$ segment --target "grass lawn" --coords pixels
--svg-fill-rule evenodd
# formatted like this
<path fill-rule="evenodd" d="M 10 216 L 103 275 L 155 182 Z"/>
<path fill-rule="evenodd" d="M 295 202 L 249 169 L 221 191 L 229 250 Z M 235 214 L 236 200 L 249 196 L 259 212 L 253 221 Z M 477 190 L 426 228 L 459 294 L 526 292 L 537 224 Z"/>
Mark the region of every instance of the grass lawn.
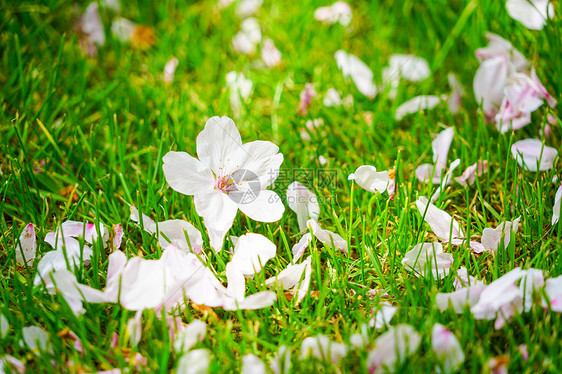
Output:
<path fill-rule="evenodd" d="M 548 92 L 560 102 L 562 89 L 562 2 L 554 1 L 555 15 L 541 31 L 529 30 L 508 15 L 504 1 L 460 0 L 350 1 L 352 19 L 348 26 L 318 22 L 314 10 L 332 3 L 306 0 L 298 2 L 265 0 L 253 15 L 261 27 L 262 41 L 253 54 L 237 53 L 231 40 L 242 28 L 238 2 L 222 8 L 213 0 L 190 2 L 123 2 L 118 10 L 100 1 L 97 11 L 105 39 L 103 44 L 90 41 L 79 21 L 89 4 L 69 1 L 0 1 L 0 314 L 6 319 L 0 330 L 0 356 L 17 358 L 28 372 L 65 372 L 88 373 L 118 368 L 125 372 L 188 372 L 205 359 L 189 359 L 189 352 L 210 352 L 209 372 L 240 372 L 262 372 L 283 345 L 290 353 L 290 372 L 366 372 L 376 369 L 400 372 L 434 372 L 439 365 L 445 371 L 500 373 L 503 366 L 511 373 L 555 373 L 562 370 L 561 336 L 562 318 L 541 287 L 534 290 L 531 310 L 518 310 L 497 330 L 494 317 L 477 318 L 470 306 L 442 311 L 436 304 L 436 295 L 455 291 L 456 270 L 465 266 L 467 273 L 488 285 L 517 267 L 540 269 L 546 280 L 562 275 L 562 223 L 551 224 L 562 165 L 557 158 L 547 171 L 528 171 L 511 155 L 513 143 L 533 137 L 558 150 L 562 133 L 558 106 L 541 105 L 524 128 L 500 133 L 483 112 L 473 92 L 473 81 L 480 64 L 474 51 L 487 45 L 487 31 L 507 39 L 531 64 Z M 271 305 L 253 310 L 227 310 L 182 300 L 180 309 L 141 308 L 140 340 L 133 329 L 135 310 L 114 302 L 83 304 L 85 311 L 76 314 L 62 292 L 49 292 L 37 279 L 39 261 L 54 248 L 43 239 L 67 220 L 103 225 L 110 236 L 108 243 L 79 241 L 81 250 L 91 245 L 92 256 L 71 269 L 79 283 L 103 290 L 106 286 L 115 225 L 121 224 L 124 233 L 120 249 L 129 258 L 159 259 L 164 251 L 156 235 L 146 231 L 147 223 L 131 220 L 131 205 L 156 222 L 175 219 L 188 221 L 203 235 L 201 258 L 225 287 L 229 282 L 226 271 L 237 237 L 250 233 L 262 234 L 276 246 L 276 254 L 252 277 L 245 277 L 245 296 L 270 289 L 277 296 Z M 232 117 L 244 143 L 259 140 L 275 143 L 284 157 L 278 177 L 269 189 L 275 191 L 286 206 L 282 218 L 269 223 L 255 220 L 239 210 L 220 251 L 212 249 L 207 226 L 192 197 L 172 189 L 163 171 L 163 156 L 174 150 L 197 156 L 197 137 L 211 116 Z M 520 217 L 519 228 L 506 246 L 502 239 L 496 251 L 475 252 L 466 240 L 459 245 L 443 243 L 443 251 L 452 255 L 447 276 L 430 272 L 431 262 L 417 274 L 401 263 L 406 253 L 419 243 L 444 242 L 426 222 L 415 201 L 433 196 L 440 183 L 418 181 L 415 168 L 433 161 L 432 140 L 449 126 L 455 129 L 445 167 L 461 159 L 452 177 L 459 177 L 468 166 L 486 159 L 488 169 L 466 187 L 453 180 L 436 195 L 435 206 L 451 215 L 471 241 L 481 242 L 483 230 Z M 300 301 L 288 290 L 268 287 L 264 281 L 286 268 L 293 258 L 292 247 L 303 237 L 297 217 L 286 201 L 286 189 L 295 179 L 314 192 L 320 205 L 319 226 L 342 237 L 349 251 L 337 250 L 334 235 L 323 244 L 317 231 L 299 263 L 311 255 L 309 292 Z M 411 54 L 426 59 L 432 74 L 417 83 L 401 79 L 394 100 L 391 96 L 391 80 L 382 78 L 393 54 Z M 453 72 L 466 92 L 455 114 L 444 99 L 432 108 L 394 119 L 398 106 L 417 95 L 449 95 L 448 74 Z M 363 95 L 351 79 L 343 76 L 334 56 L 339 49 L 359 57 L 372 71 L 377 90 L 375 98 Z M 373 364 L 373 355 L 384 343 L 378 337 L 402 324 L 410 325 L 417 333 L 408 333 L 408 344 L 419 336 L 419 345 L 405 353 L 390 344 L 385 358 L 401 352 L 387 367 Z M 395 191 L 369 192 L 347 177 L 363 164 L 390 171 Z M 431 335 L 437 322 L 454 334 L 465 355 L 463 362 L 447 370 Z M 198 319 L 206 323 L 206 334 L 189 350 L 175 349 L 168 316 L 177 316 L 186 325 Z M 37 239 L 35 259 L 23 266 L 15 261 L 22 231 L 32 222 Z M 247 98 L 227 86 L 227 72 L 241 72 L 254 83 Z M 326 353 L 307 355 L 302 342 L 321 333 L 333 342 Z M 278 66 L 266 67 L 259 52 L 268 37 L 283 55 Z M 111 27 L 120 16 L 138 25 L 131 41 L 121 41 Z M 22 329 L 36 325 L 48 333 L 45 345 L 34 350 Z M 379 329 L 368 324 L 386 302 L 397 308 L 396 314 Z M 345 104 L 327 107 L 323 102 L 329 88 L 336 88 Z M 173 76 L 163 68 L 173 56 L 179 62 Z M 301 110 L 306 91 L 315 93 Z M 5 372 L 15 369 L 5 362 Z"/>

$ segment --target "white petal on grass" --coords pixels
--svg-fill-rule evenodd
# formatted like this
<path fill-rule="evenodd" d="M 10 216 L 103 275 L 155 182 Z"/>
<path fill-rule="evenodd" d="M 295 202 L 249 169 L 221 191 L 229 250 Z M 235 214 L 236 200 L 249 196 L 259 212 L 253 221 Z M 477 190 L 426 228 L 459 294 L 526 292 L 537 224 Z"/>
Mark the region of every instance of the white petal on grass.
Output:
<path fill-rule="evenodd" d="M 398 310 L 398 308 L 393 306 L 390 303 L 386 302 L 380 305 L 380 309 L 377 310 L 374 317 L 370 319 L 369 324 L 370 327 L 374 327 L 378 330 L 382 329 L 385 326 L 389 325 L 393 317 Z"/>
<path fill-rule="evenodd" d="M 520 166 L 530 171 L 543 171 L 552 169 L 554 160 L 557 156 L 557 149 L 544 145 L 539 139 L 526 139 L 517 142 L 512 145 L 511 150 L 512 155 L 517 161 Z"/>
<path fill-rule="evenodd" d="M 41 352 L 46 352 L 51 350 L 49 343 L 49 337 L 47 332 L 41 328 L 36 326 L 29 326 L 22 329 L 23 340 L 27 346 L 33 353 L 38 354 Z"/>
<path fill-rule="evenodd" d="M 179 354 L 181 352 L 185 353 L 189 351 L 195 345 L 204 339 L 206 334 L 207 326 L 202 320 L 195 319 L 178 334 L 175 339 L 173 344 L 175 352 Z"/>
<path fill-rule="evenodd" d="M 543 308 L 549 308 L 556 312 L 562 313 L 562 275 L 558 276 L 559 277 L 551 278 L 546 280 L 546 284 L 544 290 L 546 298 L 543 297 L 542 304 Z"/>
<path fill-rule="evenodd" d="M 305 186 L 297 181 L 295 181 L 289 185 L 287 189 L 287 203 L 290 209 L 296 213 L 299 226 L 301 232 L 307 229 L 307 221 L 311 219 L 318 221 L 320 210 L 317 196 Z"/>
<path fill-rule="evenodd" d="M 507 0 L 506 7 L 508 14 L 514 19 L 522 24 L 527 28 L 533 30 L 542 30 L 546 24 L 548 19 L 552 19 L 554 15 L 554 6 L 550 0 Z"/>
<path fill-rule="evenodd" d="M 317 8 L 314 13 L 314 18 L 319 21 L 325 23 L 330 24 L 339 23 L 343 26 L 347 26 L 351 23 L 352 15 L 351 7 L 346 2 L 342 1 L 338 1 L 333 4 L 334 5 Z"/>
<path fill-rule="evenodd" d="M 487 286 L 483 284 L 477 284 L 471 286 L 462 288 L 450 293 L 438 293 L 436 296 L 436 305 L 441 311 L 445 311 L 451 306 L 457 314 L 462 314 L 464 309 L 467 307 L 471 307 L 477 303 L 481 294 Z"/>
<path fill-rule="evenodd" d="M 370 98 L 374 98 L 376 94 L 377 88 L 373 80 L 373 73 L 369 67 L 366 64 L 353 54 L 349 54 L 342 50 L 338 50 L 335 54 L 336 61 L 338 66 L 341 70 L 344 78 L 350 77 L 360 92 L 364 95 Z"/>
<path fill-rule="evenodd" d="M 323 104 L 328 107 L 334 107 L 339 106 L 343 104 L 343 102 L 339 93 L 335 88 L 331 87 L 327 91 L 323 100 Z"/>
<path fill-rule="evenodd" d="M 413 98 L 401 104 L 396 110 L 394 116 L 396 120 L 401 120 L 408 114 L 416 113 L 424 110 L 428 110 L 432 109 L 440 103 L 442 99 L 440 97 L 432 95 L 421 95 Z"/>
<path fill-rule="evenodd" d="M 280 345 L 278 350 L 275 356 L 270 360 L 269 365 L 271 371 L 275 374 L 289 374 L 291 371 L 291 349 L 284 345 Z"/>
<path fill-rule="evenodd" d="M 100 16 L 97 2 L 92 2 L 86 9 L 85 13 L 81 16 L 80 23 L 81 31 L 86 35 L 89 41 L 96 44 L 100 46 L 105 43 L 105 34 L 103 24 Z"/>
<path fill-rule="evenodd" d="M 183 374 L 207 374 L 209 371 L 210 363 L 212 356 L 211 351 L 208 349 L 203 348 L 199 349 L 192 350 L 183 354 L 179 360 L 176 372 Z"/>
<path fill-rule="evenodd" d="M 282 54 L 277 48 L 274 43 L 271 39 L 265 38 L 262 44 L 261 51 L 261 55 L 262 59 L 267 67 L 271 68 L 277 66 L 281 64 Z"/>
<path fill-rule="evenodd" d="M 559 220 L 561 210 L 562 190 L 562 184 L 557 190 L 555 196 L 555 203 L 553 207 L 553 211 L 552 220 L 551 222 L 554 226 Z"/>
<path fill-rule="evenodd" d="M 390 56 L 389 65 L 393 72 L 397 72 L 401 78 L 414 82 L 418 82 L 424 80 L 430 76 L 431 72 L 428 64 L 426 60 L 420 57 L 414 55 L 398 54 Z"/>
<path fill-rule="evenodd" d="M 408 271 L 413 271 L 416 276 L 426 276 L 429 269 L 435 279 L 441 279 L 449 273 L 453 260 L 452 254 L 444 253 L 441 243 L 435 242 L 433 243 L 421 243 L 414 246 L 412 250 L 408 251 L 401 262 Z"/>
<path fill-rule="evenodd" d="M 267 369 L 265 364 L 260 358 L 255 355 L 250 353 L 245 355 L 242 359 L 242 365 L 241 374 L 267 374 Z"/>
<path fill-rule="evenodd" d="M 0 314 L 0 336 L 1 338 L 5 338 L 8 332 L 9 332 L 10 326 L 8 321 L 4 314 Z"/>
<path fill-rule="evenodd" d="M 451 373 L 456 371 L 463 363 L 465 359 L 464 353 L 457 339 L 453 333 L 445 328 L 442 324 L 436 323 L 432 329 L 432 348 L 438 362 L 438 366 L 435 371 L 438 373 Z"/>
<path fill-rule="evenodd" d="M 530 311 L 533 305 L 534 299 L 535 294 L 539 294 L 545 285 L 545 281 L 544 276 L 542 270 L 530 268 L 527 269 L 525 274 L 522 278 L 520 282 L 520 291 L 523 296 L 524 310 L 526 312 Z"/>
<path fill-rule="evenodd" d="M 241 0 L 243 1 L 239 1 L 236 7 L 236 15 L 241 18 L 245 18 L 253 15 L 258 12 L 261 6 L 262 6 L 263 0 Z"/>
<path fill-rule="evenodd" d="M 312 257 L 310 255 L 303 263 L 295 265 L 290 264 L 276 276 L 267 279 L 265 284 L 268 286 L 273 286 L 275 285 L 283 289 L 288 289 L 293 288 L 293 294 L 297 294 L 297 301 L 299 302 L 306 296 L 310 284 L 312 267 L 311 266 Z"/>
<path fill-rule="evenodd" d="M 317 222 L 313 220 L 308 220 L 307 225 L 314 236 L 316 238 L 321 241 L 324 245 L 332 248 L 337 249 L 343 252 L 348 253 L 348 246 L 347 241 L 343 239 L 340 235 L 334 233 L 328 230 L 321 229 L 321 228 Z"/>
<path fill-rule="evenodd" d="M 131 41 L 136 27 L 135 23 L 123 17 L 116 18 L 112 21 L 111 30 L 112 34 L 116 36 L 118 40 L 122 42 L 126 42 Z"/>
<path fill-rule="evenodd" d="M 179 63 L 179 61 L 177 57 L 172 57 L 165 65 L 163 73 L 163 79 L 166 84 L 170 84 L 174 79 L 176 69 Z"/>
<path fill-rule="evenodd" d="M 305 233 L 301 238 L 292 248 L 293 259 L 292 263 L 296 263 L 301 257 L 304 253 L 304 252 L 308 247 L 312 238 L 312 237 L 311 233 Z"/>
<path fill-rule="evenodd" d="M 438 208 L 433 204 L 428 201 L 426 197 L 420 196 L 416 202 L 416 205 L 420 213 L 424 218 L 424 219 L 430 226 L 435 235 L 442 240 L 449 241 L 455 238 L 462 238 L 464 235 L 457 221 L 451 217 L 448 213 Z"/>
<path fill-rule="evenodd" d="M 362 165 L 353 173 L 349 175 L 348 180 L 354 180 L 361 187 L 366 190 L 370 192 L 375 192 L 384 193 L 387 189 L 390 183 L 390 177 L 388 171 L 377 172 L 377 170 L 374 166 L 368 165 Z"/>
<path fill-rule="evenodd" d="M 16 261 L 19 265 L 24 266 L 25 264 L 32 265 L 36 255 L 36 238 L 34 225 L 30 223 L 24 228 L 19 238 L 19 243 L 16 247 L 15 253 Z"/>
<path fill-rule="evenodd" d="M 327 336 L 320 334 L 313 337 L 309 337 L 304 339 L 301 345 L 301 360 L 305 359 L 311 355 L 323 361 L 327 361 L 333 364 L 339 363 L 347 354 L 347 348 L 345 344 L 342 344 L 331 341 Z"/>
<path fill-rule="evenodd" d="M 238 240 L 235 247 L 231 262 L 237 264 L 240 271 L 245 275 L 253 275 L 258 272 L 260 272 L 262 267 L 267 261 L 275 256 L 276 252 L 276 245 L 263 235 L 253 233 L 249 233 L 241 236 Z"/>
<path fill-rule="evenodd" d="M 402 324 L 392 327 L 390 327 L 388 331 L 377 338 L 374 344 L 374 348 L 369 353 L 367 360 L 368 369 L 370 373 L 378 373 L 387 370 L 392 371 L 396 362 L 403 362 L 405 359 L 416 351 L 421 341 L 420 336 L 411 325 Z"/>
<path fill-rule="evenodd" d="M 511 240 L 512 230 L 513 234 L 517 233 L 520 221 L 520 217 L 514 219 L 516 220 L 503 222 L 494 229 L 490 228 L 486 228 L 483 230 L 481 242 L 485 250 L 491 252 L 494 256 L 496 253 L 499 245 L 503 237 L 504 249 L 507 249 Z"/>

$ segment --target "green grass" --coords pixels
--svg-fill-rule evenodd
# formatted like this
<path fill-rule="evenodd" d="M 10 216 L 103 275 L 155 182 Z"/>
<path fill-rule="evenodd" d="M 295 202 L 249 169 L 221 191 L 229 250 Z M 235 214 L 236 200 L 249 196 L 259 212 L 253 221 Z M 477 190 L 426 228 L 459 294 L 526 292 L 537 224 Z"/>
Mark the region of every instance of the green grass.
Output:
<path fill-rule="evenodd" d="M 455 257 L 454 268 L 465 265 L 471 274 L 489 282 L 517 266 L 543 269 L 550 277 L 562 274 L 562 225 L 550 226 L 556 186 L 550 181 L 562 171 L 559 162 L 551 172 L 525 173 L 510 156 L 511 143 L 540 133 L 544 108 L 533 114 L 533 124 L 514 133 L 498 134 L 493 125 L 485 123 L 472 94 L 472 80 L 478 64 L 473 51 L 485 45 L 486 30 L 504 36 L 533 63 L 545 87 L 559 99 L 562 88 L 561 2 L 556 2 L 556 18 L 540 32 L 529 31 L 508 16 L 503 1 L 378 1 L 353 3 L 352 28 L 322 25 L 313 19 L 314 8 L 328 4 L 318 1 L 287 2 L 266 0 L 258 15 L 264 36 L 271 37 L 283 54 L 282 66 L 271 69 L 252 69 L 252 58 L 235 54 L 229 44 L 240 25 L 232 7 L 219 12 L 210 0 L 191 4 L 139 1 L 123 6 L 122 16 L 153 27 L 158 41 L 148 50 L 133 49 L 110 36 L 109 21 L 115 14 L 102 11 L 108 41 L 92 59 L 81 52 L 73 23 L 86 6 L 64 1 L 0 2 L 0 312 L 10 320 L 10 333 L 0 340 L 0 350 L 26 362 L 30 371 L 92 371 L 127 366 L 128 347 L 148 358 L 147 371 L 167 372 L 178 363 L 164 324 L 152 310 L 143 312 L 143 335 L 138 347 L 131 347 L 124 337 L 126 321 L 134 315 L 118 305 L 84 304 L 87 312 L 77 319 L 62 298 L 33 287 L 35 268 L 15 267 L 15 243 L 26 223 L 35 223 L 38 237 L 38 258 L 51 249 L 42 239 L 64 219 L 124 225 L 123 250 L 129 256 L 160 257 L 157 241 L 129 219 L 129 203 L 156 220 L 185 219 L 205 233 L 201 218 L 196 213 L 191 199 L 168 188 L 162 170 L 162 156 L 171 149 L 195 154 L 195 139 L 209 116 L 228 115 L 234 118 L 244 141 L 269 140 L 278 144 L 285 158 L 283 170 L 303 168 L 336 170 L 337 182 L 333 189 L 310 186 L 327 201 L 321 208 L 320 225 L 349 239 L 350 256 L 319 246 L 313 254 L 312 293 L 297 306 L 280 295 L 272 307 L 254 311 L 228 312 L 216 307 L 217 319 L 188 307 L 181 317 L 186 324 L 199 317 L 208 324 L 207 338 L 196 346 L 212 349 L 212 372 L 238 371 L 244 354 L 254 353 L 267 362 L 282 344 L 292 347 L 294 372 L 365 372 L 366 349 L 349 352 L 339 369 L 314 359 L 299 361 L 302 339 L 321 333 L 348 344 L 350 335 L 359 331 L 381 298 L 370 299 L 366 291 L 375 288 L 388 293 L 384 298 L 400 308 L 391 324 L 409 323 L 423 336 L 420 348 L 398 371 L 432 372 L 437 362 L 431 350 L 431 328 L 437 321 L 455 333 L 467 355 L 463 371 L 479 373 L 489 357 L 507 356 L 509 372 L 556 372 L 562 365 L 560 350 L 561 315 L 538 308 L 517 317 L 497 332 L 492 321 L 476 321 L 468 311 L 461 315 L 436 309 L 435 293 L 452 291 L 453 276 L 440 281 L 415 277 L 400 265 L 403 254 L 432 235 L 413 204 L 418 196 L 431 196 L 434 187 L 419 184 L 414 175 L 415 166 L 431 160 L 431 139 L 446 126 L 456 127 L 449 159 L 462 158 L 460 170 L 482 158 L 489 161 L 489 171 L 469 189 L 452 183 L 437 204 L 453 215 L 470 234 L 480 235 L 482 229 L 521 216 L 521 228 L 509 249 L 497 256 L 474 256 L 466 246 L 447 248 Z M 371 67 L 378 83 L 391 53 L 412 53 L 428 59 L 433 75 L 422 83 L 401 83 L 397 99 L 391 102 L 382 93 L 372 101 L 360 95 L 352 83 L 344 81 L 333 56 L 338 48 L 357 55 Z M 290 248 L 300 237 L 296 217 L 289 209 L 279 222 L 268 224 L 251 221 L 239 213 L 229 235 L 259 232 L 277 244 L 277 256 L 254 281 L 248 282 L 250 292 L 266 289 L 257 281 L 279 272 L 290 259 Z M 445 106 L 394 121 L 395 106 L 418 94 L 447 94 L 447 73 L 453 71 L 467 90 L 460 114 L 451 115 Z M 374 165 L 380 170 L 396 168 L 396 198 L 368 193 L 347 181 L 347 176 L 362 164 Z M 254 93 L 236 118 L 230 106 L 223 76 L 230 70 L 241 71 L 254 82 Z M 22 326 L 39 325 L 49 332 L 52 352 L 36 356 L 20 346 Z M 99 288 L 105 284 L 108 250 L 98 245 L 93 266 L 75 270 L 78 280 Z M 323 93 L 331 86 L 354 97 L 353 109 L 323 107 Z M 296 115 L 300 91 L 311 81 L 318 93 L 305 117 Z M 174 55 L 180 61 L 173 84 L 166 86 L 160 78 L 165 62 Z M 78 334 L 85 348 L 83 356 L 56 333 L 67 328 Z M 230 258 L 226 250 L 216 255 L 206 244 L 206 251 L 225 284 L 224 265 Z M 322 117 L 325 125 L 304 142 L 300 134 L 307 120 Z M 562 129 L 556 124 L 545 143 L 559 149 Z M 290 180 L 279 180 L 274 186 L 282 197 Z M 524 361 L 517 348 L 527 344 L 530 360 Z M 120 334 L 119 348 L 109 347 L 114 331 Z M 75 185 L 77 200 L 61 191 Z M 320 154 L 328 158 L 327 166 L 319 166 Z M 371 342 L 382 332 L 368 330 Z M 44 173 L 35 171 L 42 159 Z M 372 124 L 364 119 L 371 112 Z"/>

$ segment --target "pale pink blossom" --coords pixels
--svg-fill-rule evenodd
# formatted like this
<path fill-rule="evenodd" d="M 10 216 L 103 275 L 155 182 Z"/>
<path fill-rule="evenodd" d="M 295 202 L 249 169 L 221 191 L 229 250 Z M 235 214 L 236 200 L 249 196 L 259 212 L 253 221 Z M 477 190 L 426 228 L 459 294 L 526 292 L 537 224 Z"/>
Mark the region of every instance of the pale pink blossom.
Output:
<path fill-rule="evenodd" d="M 248 99 L 251 96 L 253 87 L 253 82 L 245 76 L 242 72 L 231 71 L 227 73 L 225 77 L 227 89 L 229 93 L 229 99 L 232 109 L 236 114 L 242 107 L 242 103 Z"/>
<path fill-rule="evenodd" d="M 438 363 L 436 370 L 437 373 L 451 373 L 457 371 L 463 363 L 465 359 L 464 353 L 457 339 L 453 333 L 437 322 L 432 329 L 432 349 L 437 359 Z"/>
<path fill-rule="evenodd" d="M 557 312 L 562 313 L 562 275 L 558 276 L 559 277 L 551 278 L 546 280 L 546 284 L 544 290 L 547 299 L 543 298 L 542 305 L 545 308 L 549 308 L 553 311 Z"/>
<path fill-rule="evenodd" d="M 461 105 L 462 97 L 466 94 L 464 89 L 453 73 L 448 73 L 448 82 L 450 89 L 451 87 L 451 92 L 448 97 L 448 107 L 450 112 L 454 114 L 459 113 Z"/>
<path fill-rule="evenodd" d="M 123 230 L 123 228 L 121 224 L 114 224 L 113 227 L 114 233 L 114 237 L 112 243 L 114 251 L 115 250 L 119 250 L 122 243 L 123 235 L 124 235 Z"/>
<path fill-rule="evenodd" d="M 331 87 L 327 91 L 323 100 L 323 104 L 328 107 L 332 107 L 339 106 L 343 104 L 343 102 L 339 93 L 335 88 Z"/>
<path fill-rule="evenodd" d="M 128 339 L 132 347 L 133 346 L 137 346 L 142 336 L 142 322 L 141 324 L 142 311 L 137 311 L 133 317 L 128 320 L 126 326 L 125 335 Z"/>
<path fill-rule="evenodd" d="M 306 295 L 308 291 L 310 283 L 312 270 L 311 264 L 312 258 L 310 255 L 306 260 L 299 264 L 290 264 L 277 275 L 266 280 L 265 284 L 268 286 L 277 286 L 283 289 L 292 289 L 292 294 L 296 296 L 297 302 L 300 302 Z"/>
<path fill-rule="evenodd" d="M 236 34 L 232 40 L 232 45 L 234 50 L 239 53 L 248 55 L 255 54 L 257 46 L 262 40 L 262 35 L 260 26 L 256 18 L 248 18 L 243 20 L 241 24 L 241 30 Z"/>
<path fill-rule="evenodd" d="M 307 83 L 302 91 L 300 95 L 300 99 L 298 108 L 297 109 L 297 113 L 302 115 L 306 115 L 308 112 L 308 108 L 311 104 L 312 103 L 312 99 L 316 96 L 316 92 L 314 89 L 313 85 L 309 83 Z"/>
<path fill-rule="evenodd" d="M 296 263 L 304 253 L 305 251 L 308 247 L 312 238 L 312 237 L 311 233 L 305 233 L 298 242 L 293 245 L 292 249 L 293 259 L 293 263 Z"/>
<path fill-rule="evenodd" d="M 279 196 L 275 192 L 265 189 L 274 182 L 278 175 L 283 156 L 276 145 L 267 141 L 256 141 L 243 144 L 238 129 L 229 117 L 213 117 L 206 122 L 205 129 L 196 137 L 198 160 L 184 152 L 170 152 L 165 155 L 163 169 L 167 181 L 174 190 L 186 195 L 193 195 L 196 212 L 203 218 L 208 231 L 211 245 L 217 251 L 221 251 L 225 235 L 232 225 L 239 209 L 250 218 L 262 222 L 274 222 L 281 218 L 285 208 Z"/>
<path fill-rule="evenodd" d="M 545 287 L 545 281 L 544 276 L 542 270 L 530 268 L 527 269 L 525 274 L 522 278 L 520 282 L 520 291 L 522 295 L 523 299 L 524 307 L 524 311 L 527 312 L 531 310 L 534 300 L 535 294 L 539 294 L 541 290 Z"/>
<path fill-rule="evenodd" d="M 439 133 L 432 142 L 433 164 L 423 164 L 418 167 L 415 172 L 416 176 L 421 183 L 431 180 L 435 183 L 440 183 L 443 170 L 446 168 L 448 155 L 454 134 L 454 127 L 449 127 Z"/>
<path fill-rule="evenodd" d="M 93 1 L 86 9 L 84 13 L 80 19 L 79 24 L 81 30 L 86 36 L 89 42 L 99 46 L 103 45 L 105 42 L 105 34 L 104 27 L 99 14 L 98 3 Z"/>
<path fill-rule="evenodd" d="M 512 155 L 517 161 L 520 166 L 530 171 L 543 171 L 552 169 L 554 161 L 558 153 L 556 149 L 545 145 L 538 139 L 525 139 L 517 142 L 512 145 L 511 150 Z"/>
<path fill-rule="evenodd" d="M 477 283 L 477 284 L 462 288 L 450 293 L 438 293 L 435 300 L 438 308 L 443 312 L 451 306 L 457 314 L 462 314 L 466 307 L 471 307 L 477 303 L 482 293 L 485 289 L 486 285 L 482 283 Z"/>

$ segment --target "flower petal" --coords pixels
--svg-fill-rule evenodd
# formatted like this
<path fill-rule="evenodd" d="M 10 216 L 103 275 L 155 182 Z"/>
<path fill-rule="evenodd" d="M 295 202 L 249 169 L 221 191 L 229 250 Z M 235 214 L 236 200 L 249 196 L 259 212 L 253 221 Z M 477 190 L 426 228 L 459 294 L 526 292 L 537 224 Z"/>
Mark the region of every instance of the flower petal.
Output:
<path fill-rule="evenodd" d="M 163 158 L 163 170 L 166 180 L 172 189 L 186 195 L 194 195 L 198 193 L 202 190 L 210 189 L 213 187 L 215 179 L 213 173 L 210 168 L 195 158 L 184 152 L 172 152 L 167 153 Z"/>

